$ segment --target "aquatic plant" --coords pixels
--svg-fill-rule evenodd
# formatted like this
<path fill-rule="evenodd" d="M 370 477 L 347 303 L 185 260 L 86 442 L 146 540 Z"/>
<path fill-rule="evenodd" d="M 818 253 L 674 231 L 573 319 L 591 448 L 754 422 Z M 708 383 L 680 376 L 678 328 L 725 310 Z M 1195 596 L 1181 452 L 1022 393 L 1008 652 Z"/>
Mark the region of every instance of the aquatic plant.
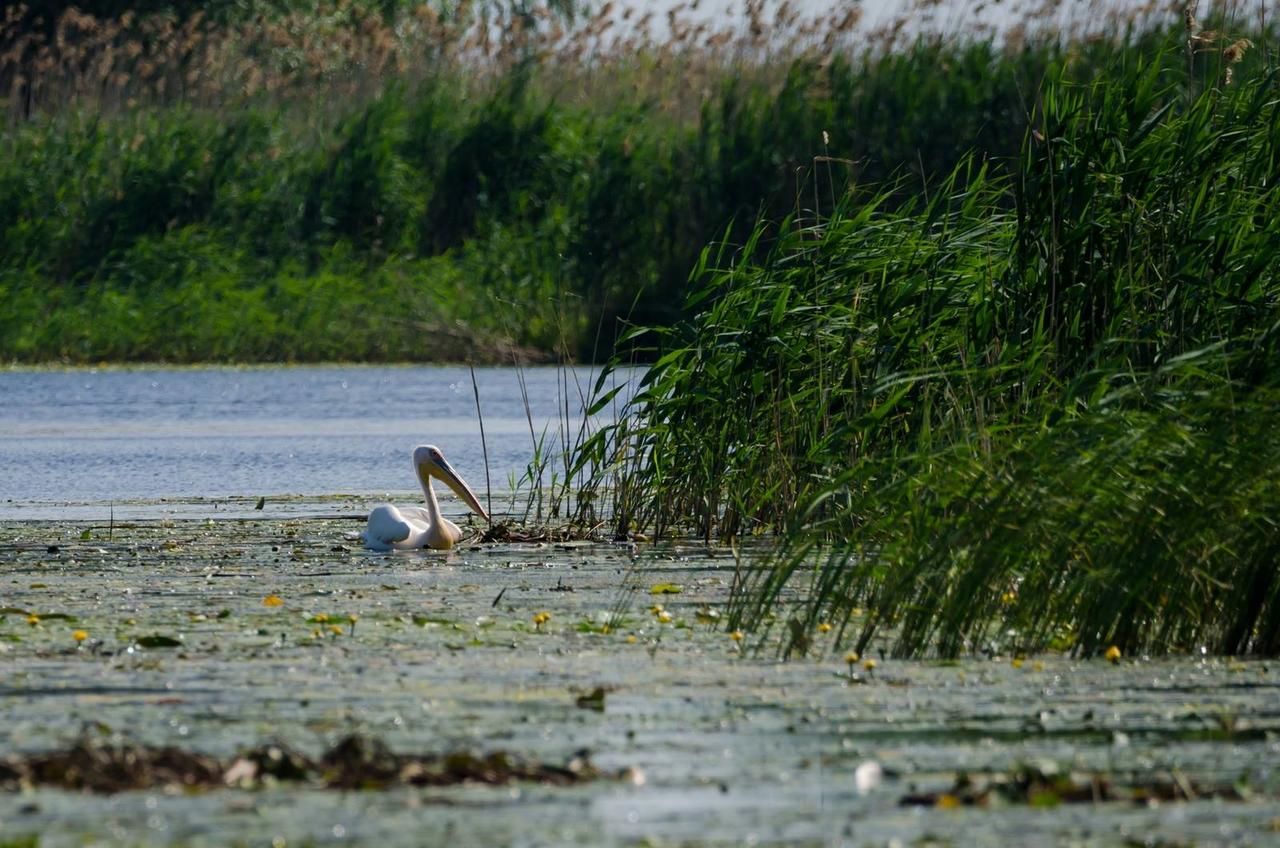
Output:
<path fill-rule="evenodd" d="M 749 3 L 745 15 L 702 20 L 689 8 L 674 8 L 665 25 L 618 8 L 569 21 L 565 4 L 463 4 L 263 2 L 192 14 L 186 2 L 153 13 L 98 17 L 69 9 L 41 29 L 10 7 L 0 22 L 0 236 L 6 248 L 0 258 L 0 358 L 23 361 L 509 360 L 514 356 L 607 357 L 622 324 L 667 325 L 681 318 L 690 271 L 706 242 L 724 233 L 743 243 L 759 211 L 777 220 L 801 198 L 807 215 L 829 214 L 846 181 L 893 182 L 892 204 L 932 191 L 972 148 L 994 163 L 1015 154 L 1040 80 L 1053 68 L 1085 80 L 1124 57 L 1153 57 L 1181 70 L 1188 51 L 1197 79 L 1220 78 L 1214 63 L 1247 77 L 1261 53 L 1198 32 L 1173 54 L 1156 49 L 1166 27 L 1110 19 L 1098 8 L 1087 28 L 946 33 L 928 25 L 929 2 L 875 31 L 860 25 L 856 10 L 802 15 L 784 4 Z M 815 195 L 795 173 L 821 153 L 830 183 Z M 1131 36 L 1084 39 L 1099 28 L 1123 33 Z"/>
<path fill-rule="evenodd" d="M 956 655 L 995 643 L 1029 651 L 1054 645 L 1086 653 L 1209 649 L 1227 653 L 1280 651 L 1280 588 L 1274 578 L 1280 458 L 1268 432 L 1278 408 L 1280 292 L 1275 165 L 1280 159 L 1280 109 L 1273 71 L 1227 77 L 1230 60 L 1212 71 L 1137 58 L 1091 83 L 1054 74 L 1040 92 L 1020 154 L 1003 169 L 970 160 L 920 200 L 891 205 L 895 187 L 847 194 L 831 216 L 760 223 L 745 244 L 723 243 L 704 252 L 686 308 L 694 318 L 658 335 L 661 353 L 630 408 L 581 455 L 610 501 L 617 528 L 689 529 L 707 538 L 774 531 L 782 544 L 739 574 L 727 627 L 768 627 L 770 610 L 793 623 L 785 651 L 805 651 L 817 623 L 830 620 L 862 652 L 873 637 L 887 636 L 895 653 Z M 814 194 L 828 186 L 819 162 Z M 1183 33 L 1166 50 L 1182 56 Z"/>

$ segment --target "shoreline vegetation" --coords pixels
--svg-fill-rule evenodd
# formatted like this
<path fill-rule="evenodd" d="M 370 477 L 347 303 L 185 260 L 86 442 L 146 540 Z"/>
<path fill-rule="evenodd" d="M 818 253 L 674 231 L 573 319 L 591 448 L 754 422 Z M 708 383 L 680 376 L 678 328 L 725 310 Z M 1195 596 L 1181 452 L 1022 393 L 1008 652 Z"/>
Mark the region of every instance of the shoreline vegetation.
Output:
<path fill-rule="evenodd" d="M 0 360 L 13 363 L 605 360 L 632 327 L 665 327 L 685 317 L 691 270 L 709 241 L 745 244 L 758 219 L 778 221 L 793 213 L 828 216 L 846 191 L 889 186 L 891 204 L 914 202 L 971 157 L 1000 172 L 1016 157 L 1045 81 L 1057 74 L 1081 82 L 1159 59 L 1170 42 L 1169 15 L 1096 13 L 1091 29 L 1068 33 L 1037 27 L 1042 3 L 1012 10 L 1002 32 L 929 29 L 930 2 L 870 29 L 855 8 L 806 16 L 787 4 L 746 3 L 745 11 L 714 19 L 683 5 L 658 18 L 618 6 L 404 2 L 84 3 L 78 9 L 34 1 L 7 8 L 0 25 L 0 240 Z M 1206 38 L 1191 61 L 1204 79 L 1219 75 L 1226 35 Z M 1253 73 L 1259 51 L 1241 51 L 1241 72 Z M 827 181 L 820 196 L 809 193 L 818 169 Z"/>
<path fill-rule="evenodd" d="M 1019 25 L 969 38 L 912 29 L 907 18 L 873 36 L 853 17 L 812 19 L 751 3 L 743 25 L 693 25 L 677 10 L 662 33 L 605 8 L 575 21 L 566 8 L 522 15 L 352 3 L 243 21 L 170 15 L 75 23 L 76 38 L 52 39 L 75 60 L 27 51 L 47 74 L 15 89 L 13 67 L 0 67 L 9 117 L 0 158 L 1 356 L 15 362 L 421 360 L 450 357 L 462 337 L 477 360 L 496 342 L 562 359 L 652 363 L 634 401 L 570 452 L 560 485 L 577 525 L 660 538 L 676 530 L 726 542 L 767 533 L 779 544 L 739 570 L 726 626 L 786 636 L 786 653 L 804 653 L 823 624 L 856 651 L 886 637 L 898 656 L 976 653 L 995 640 L 1019 652 L 1280 654 L 1280 445 L 1271 433 L 1280 409 L 1280 128 L 1274 22 L 1236 4 L 1158 6 L 1124 17 L 1102 11 L 1081 31 Z M 607 367 L 596 384 L 595 412 L 613 402 Z M 1028 5 L 1024 21 L 1053 20 L 1054 3 Z"/>
<path fill-rule="evenodd" d="M 834 197 L 833 212 L 761 221 L 748 239 L 711 246 L 696 269 L 684 321 L 663 330 L 642 390 L 614 425 L 597 432 L 578 454 L 582 522 L 610 521 L 621 532 L 694 532 L 711 542 L 763 533 L 779 541 L 764 557 L 744 560 L 725 625 L 783 639 L 785 653 L 804 653 L 825 629 L 859 653 L 883 637 L 897 656 L 960 656 L 999 646 L 1018 655 L 1053 649 L 1087 656 L 1180 653 L 1280 655 L 1280 455 L 1273 424 L 1280 414 L 1280 99 L 1268 32 L 1226 36 L 1188 14 L 1155 52 L 1119 52 L 1083 80 L 1063 64 L 1045 77 L 1018 154 L 1002 164 L 978 154 L 904 201 L 900 183 L 842 192 L 834 167 L 810 173 L 812 197 Z M 1244 72 L 1246 51 L 1266 60 Z M 1202 52 L 1205 37 L 1224 41 Z"/>

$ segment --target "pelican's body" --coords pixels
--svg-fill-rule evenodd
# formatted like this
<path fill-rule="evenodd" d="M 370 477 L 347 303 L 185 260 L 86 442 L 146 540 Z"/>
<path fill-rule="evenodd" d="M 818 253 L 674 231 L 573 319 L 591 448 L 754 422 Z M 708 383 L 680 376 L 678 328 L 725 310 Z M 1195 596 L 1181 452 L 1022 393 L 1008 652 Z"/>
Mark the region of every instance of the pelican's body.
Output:
<path fill-rule="evenodd" d="M 457 525 L 442 516 L 431 480 L 435 476 L 447 484 L 474 512 L 487 519 L 487 514 L 472 491 L 451 466 L 436 446 L 424 445 L 413 449 L 413 464 L 425 497 L 425 506 L 397 507 L 390 504 L 379 504 L 369 513 L 367 528 L 361 539 L 367 548 L 380 551 L 428 548 L 444 550 L 452 548 L 462 537 L 463 533 Z"/>

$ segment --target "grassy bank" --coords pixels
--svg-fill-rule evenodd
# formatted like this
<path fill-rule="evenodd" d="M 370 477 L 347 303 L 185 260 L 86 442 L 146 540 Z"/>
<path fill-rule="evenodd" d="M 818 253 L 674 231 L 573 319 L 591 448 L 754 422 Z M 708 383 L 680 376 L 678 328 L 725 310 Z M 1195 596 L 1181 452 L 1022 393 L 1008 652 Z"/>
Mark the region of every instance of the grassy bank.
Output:
<path fill-rule="evenodd" d="M 1280 158 L 1280 100 L 1271 68 L 1244 72 L 1232 60 L 1264 39 L 1228 42 L 1211 68 L 1198 65 L 1200 29 L 1193 23 L 1166 42 L 1163 55 L 1121 61 L 1088 83 L 1051 73 L 1018 156 L 1003 170 L 972 158 L 926 194 L 902 204 L 898 190 L 848 194 L 832 215 L 759 224 L 751 240 L 704 253 L 684 323 L 666 333 L 645 390 L 616 425 L 599 433 L 579 459 L 595 472 L 585 504 L 624 528 L 688 528 L 708 538 L 777 531 L 781 550 L 742 573 L 730 626 L 789 622 L 790 649 L 803 651 L 820 623 L 829 623 L 857 649 L 886 634 L 898 654 L 1071 649 L 1088 654 L 1106 649 L 1280 654 L 1280 581 L 1276 577 L 1280 463 L 1270 425 L 1280 410 L 1280 200 L 1274 177 Z M 820 564 L 798 601 L 789 593 L 815 559 Z M 815 194 L 828 192 L 828 172 L 820 166 L 812 176 Z"/>
<path fill-rule="evenodd" d="M 665 326 L 683 317 L 690 270 L 711 238 L 745 242 L 759 213 L 776 220 L 796 208 L 825 216 L 850 184 L 893 184 L 886 206 L 916 201 L 972 154 L 999 173 L 1018 149 L 1046 76 L 1090 79 L 1105 67 L 1127 75 L 1151 60 L 1182 68 L 1185 57 L 1162 49 L 1167 28 L 1134 29 L 1125 38 L 1080 40 L 1065 32 L 970 40 L 924 36 L 908 44 L 898 27 L 869 33 L 852 13 L 804 19 L 783 8 L 757 8 L 745 19 L 701 22 L 678 10 L 665 25 L 609 11 L 571 25 L 563 10 L 534 9 L 529 15 L 396 4 L 308 4 L 300 12 L 281 2 L 252 17 L 154 14 L 100 19 L 68 11 L 45 33 L 9 22 L 0 38 L 0 90 L 8 120 L 0 140 L 0 298 L 0 358 L 18 362 L 506 359 L 513 349 L 600 359 L 627 324 Z M 1215 37 L 1193 61 L 1197 74 L 1209 74 L 1226 42 Z M 804 174 L 823 155 L 821 192 Z"/>

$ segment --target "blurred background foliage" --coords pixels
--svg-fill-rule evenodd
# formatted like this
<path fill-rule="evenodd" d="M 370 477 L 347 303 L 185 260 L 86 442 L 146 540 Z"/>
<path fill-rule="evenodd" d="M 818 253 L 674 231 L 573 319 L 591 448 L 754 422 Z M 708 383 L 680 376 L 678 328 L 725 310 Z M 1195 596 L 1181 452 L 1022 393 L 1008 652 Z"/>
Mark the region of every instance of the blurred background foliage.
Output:
<path fill-rule="evenodd" d="M 0 141 L 0 294 L 13 306 L 0 317 L 0 357 L 14 361 L 418 359 L 445 357 L 465 337 L 467 355 L 604 358 L 628 324 L 666 326 L 684 316 L 690 271 L 708 240 L 744 243 L 758 219 L 826 215 L 855 187 L 887 186 L 889 206 L 925 196 L 969 156 L 1002 173 L 1020 148 L 1048 77 L 1082 80 L 1157 63 L 1184 72 L 1180 17 L 1108 19 L 1102 35 L 1033 28 L 1035 17 L 993 33 L 910 32 L 901 18 L 868 30 L 854 5 L 805 17 L 786 4 L 747 3 L 745 14 L 708 19 L 678 6 L 668 16 L 568 3 L 457 3 L 249 0 L 204 4 L 102 0 L 83 4 L 33 3 L 8 8 L 0 41 L 0 95 L 5 121 Z M 1220 77 L 1222 43 L 1207 43 L 1190 61 L 1205 79 Z M 449 345 L 425 338 L 426 327 L 449 328 Z M 827 183 L 813 192 L 814 164 L 821 164 Z"/>

